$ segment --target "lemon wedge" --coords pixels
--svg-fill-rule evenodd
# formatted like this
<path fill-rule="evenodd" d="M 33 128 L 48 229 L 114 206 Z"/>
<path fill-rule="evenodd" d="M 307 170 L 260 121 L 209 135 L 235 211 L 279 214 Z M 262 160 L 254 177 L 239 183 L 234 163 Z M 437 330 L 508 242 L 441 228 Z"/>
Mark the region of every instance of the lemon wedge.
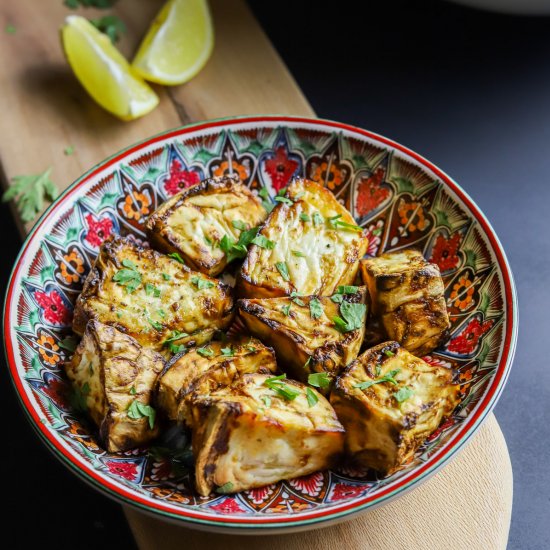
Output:
<path fill-rule="evenodd" d="M 84 17 L 73 15 L 69 15 L 66 20 L 61 30 L 62 45 L 67 59 L 77 78 L 92 98 L 106 110 L 123 120 L 133 120 L 148 113 L 158 105 L 159 99 L 152 89 L 137 75 L 133 72 L 128 62 L 112 43 L 108 37 L 99 31 Z"/>
<path fill-rule="evenodd" d="M 214 33 L 208 5 L 206 0 L 169 0 L 162 8 L 153 22 L 142 42 L 132 63 L 134 70 L 145 79 L 154 82 L 165 85 L 174 85 L 186 82 L 195 76 L 204 66 L 212 53 L 214 42 Z"/>

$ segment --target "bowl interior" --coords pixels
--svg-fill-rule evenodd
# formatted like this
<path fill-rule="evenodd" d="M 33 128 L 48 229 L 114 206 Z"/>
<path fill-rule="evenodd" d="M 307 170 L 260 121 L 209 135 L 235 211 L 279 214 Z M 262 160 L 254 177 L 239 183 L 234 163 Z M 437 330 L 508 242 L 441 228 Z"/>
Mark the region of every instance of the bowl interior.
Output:
<path fill-rule="evenodd" d="M 448 460 L 469 437 L 495 403 L 506 379 L 514 346 L 515 317 L 514 294 L 509 268 L 493 231 L 464 192 L 443 173 L 422 158 L 390 141 L 358 129 L 326 121 L 269 117 L 258 117 L 220 121 L 187 127 L 153 138 L 113 157 L 83 176 L 63 195 L 37 225 L 25 245 L 14 271 L 7 294 L 4 326 L 9 366 L 23 405 L 50 448 L 80 475 L 119 499 L 175 518 L 217 526 L 301 526 L 335 518 L 383 502 L 420 482 Z M 368 231 L 370 255 L 411 246 L 419 247 L 429 260 L 439 265 L 445 282 L 447 303 L 452 321 L 451 337 L 447 344 L 424 359 L 429 362 L 458 370 L 464 400 L 454 414 L 430 437 L 407 468 L 383 480 L 363 472 L 344 469 L 320 473 L 231 496 L 219 495 L 203 498 L 194 493 L 191 471 L 182 463 L 175 463 L 161 452 L 149 453 L 144 449 L 113 455 L 100 448 L 89 425 L 74 413 L 61 364 L 70 354 L 62 342 L 70 333 L 73 304 L 102 241 L 112 233 L 127 235 L 141 244 L 145 237 L 142 227 L 145 218 L 165 199 L 206 177 L 236 172 L 251 189 L 266 188 L 272 197 L 297 174 L 324 183 Z"/>

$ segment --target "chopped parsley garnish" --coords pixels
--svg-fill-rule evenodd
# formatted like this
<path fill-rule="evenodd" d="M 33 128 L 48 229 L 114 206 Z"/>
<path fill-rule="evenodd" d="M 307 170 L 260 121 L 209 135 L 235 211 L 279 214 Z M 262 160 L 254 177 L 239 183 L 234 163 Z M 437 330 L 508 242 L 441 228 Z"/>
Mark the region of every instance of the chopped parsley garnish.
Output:
<path fill-rule="evenodd" d="M 161 290 L 150 283 L 146 283 L 145 286 L 145 291 L 148 296 L 160 297 L 161 291 Z"/>
<path fill-rule="evenodd" d="M 169 349 L 172 354 L 177 354 L 183 352 L 187 350 L 187 347 L 183 344 L 175 344 L 171 342 L 167 345 Z"/>
<path fill-rule="evenodd" d="M 308 384 L 315 387 L 322 388 L 328 388 L 330 385 L 330 378 L 326 372 L 319 373 L 313 373 L 308 375 Z"/>
<path fill-rule="evenodd" d="M 136 391 L 135 386 L 132 386 L 129 391 L 130 395 L 136 395 Z"/>
<path fill-rule="evenodd" d="M 305 305 L 304 301 L 299 298 L 303 295 L 301 293 L 294 291 L 292 293 L 291 291 L 290 297 L 292 301 L 293 302 L 299 306 L 303 306 Z"/>
<path fill-rule="evenodd" d="M 184 265 L 185 265 L 185 262 L 178 252 L 175 252 L 168 254 L 168 256 L 180 263 Z"/>
<path fill-rule="evenodd" d="M 359 232 L 363 233 L 363 229 L 357 225 L 348 223 L 338 219 L 343 216 L 339 215 L 329 218 L 329 222 L 334 228 L 338 229 L 338 228 L 346 230 Z"/>
<path fill-rule="evenodd" d="M 386 349 L 385 351 L 384 349 L 384 353 L 387 357 L 391 357 L 395 355 L 396 354 L 392 351 L 388 349 Z"/>
<path fill-rule="evenodd" d="M 232 347 L 228 347 L 226 348 L 222 348 L 221 351 L 222 355 L 226 357 L 234 357 L 235 353 Z"/>
<path fill-rule="evenodd" d="M 162 273 L 162 275 L 163 279 L 167 281 L 172 279 L 170 275 L 166 273 Z"/>
<path fill-rule="evenodd" d="M 164 328 L 162 324 L 161 323 L 150 318 L 146 318 L 149 323 L 155 330 L 160 331 Z"/>
<path fill-rule="evenodd" d="M 177 330 L 174 330 L 171 336 L 163 341 L 163 345 L 167 344 L 188 336 L 188 334 L 184 332 L 181 332 Z"/>
<path fill-rule="evenodd" d="M 241 220 L 232 220 L 231 224 L 232 222 L 233 227 L 242 231 L 247 230 L 247 226 L 245 222 Z"/>
<path fill-rule="evenodd" d="M 276 202 L 283 203 L 288 205 L 292 205 L 293 203 L 294 202 L 290 199 L 286 197 L 282 196 L 276 196 L 275 199 Z"/>
<path fill-rule="evenodd" d="M 290 312 L 291 305 L 289 302 L 289 304 L 282 306 L 281 310 L 285 316 L 288 316 Z"/>
<path fill-rule="evenodd" d="M 135 264 L 129 260 L 125 259 L 121 262 L 126 267 L 118 271 L 113 277 L 113 281 L 120 285 L 125 287 L 128 294 L 130 294 L 136 290 L 140 285 L 142 281 L 141 274 L 137 270 Z"/>
<path fill-rule="evenodd" d="M 268 239 L 262 235 L 258 235 L 252 239 L 251 243 L 265 249 L 273 249 L 275 246 L 275 242 Z"/>
<path fill-rule="evenodd" d="M 244 258 L 247 253 L 247 247 L 257 235 L 259 228 L 256 227 L 251 229 L 243 231 L 240 235 L 238 241 L 236 242 L 227 235 L 223 236 L 220 242 L 220 247 L 226 255 L 228 263 L 236 259 Z"/>
<path fill-rule="evenodd" d="M 233 488 L 233 484 L 232 482 L 228 482 L 223 485 L 217 488 L 216 488 L 215 492 L 219 494 L 226 494 L 231 492 Z"/>
<path fill-rule="evenodd" d="M 286 379 L 286 374 L 266 379 L 264 383 L 267 387 L 282 397 L 288 400 L 294 400 L 299 394 L 300 396 L 300 391 L 294 387 L 284 382 L 283 380 Z"/>
<path fill-rule="evenodd" d="M 154 408 L 139 401 L 136 398 L 127 409 L 127 415 L 132 419 L 138 419 L 146 417 L 148 418 L 149 424 L 150 429 L 153 429 L 155 424 L 156 412 Z"/>
<path fill-rule="evenodd" d="M 269 396 L 265 395 L 260 397 L 266 407 L 269 408 L 271 405 L 271 399 Z"/>
<path fill-rule="evenodd" d="M 321 302 L 316 298 L 312 298 L 309 305 L 310 307 L 310 316 L 314 319 L 318 319 L 322 316 L 324 311 Z"/>
<path fill-rule="evenodd" d="M 366 306 L 365 304 L 351 303 L 344 301 L 340 305 L 340 311 L 341 317 L 337 316 L 332 319 L 337 329 L 341 332 L 349 332 L 361 328 L 365 322 Z"/>
<path fill-rule="evenodd" d="M 71 353 L 75 351 L 78 344 L 77 340 L 72 336 L 67 336 L 62 340 L 58 342 L 59 347 L 68 351 L 71 352 Z"/>
<path fill-rule="evenodd" d="M 285 281 L 289 281 L 290 277 L 288 269 L 286 262 L 277 262 L 275 265 L 282 277 Z"/>
<path fill-rule="evenodd" d="M 200 290 L 211 288 L 215 286 L 214 282 L 209 281 L 198 276 L 195 276 L 191 278 L 191 282 Z"/>
<path fill-rule="evenodd" d="M 262 201 L 262 205 L 267 212 L 270 213 L 273 209 L 275 205 L 270 201 L 270 197 L 267 188 L 263 187 L 259 192 L 259 196 L 263 199 Z"/>
<path fill-rule="evenodd" d="M 406 387 L 403 387 L 395 393 L 394 392 L 393 396 L 399 404 L 400 403 L 406 400 L 407 400 L 414 395 L 414 389 L 413 391 L 410 387 L 404 386 Z"/>
<path fill-rule="evenodd" d="M 337 287 L 337 291 L 331 298 L 332 301 L 336 303 L 342 303 L 344 295 L 354 294 L 358 292 L 358 287 L 350 285 L 341 285 Z"/>
<path fill-rule="evenodd" d="M 317 404 L 319 400 L 315 392 L 309 387 L 307 387 L 306 392 L 306 396 L 309 407 L 313 407 Z"/>
<path fill-rule="evenodd" d="M 204 347 L 200 348 L 196 348 L 198 349 L 196 350 L 198 354 L 204 357 L 211 357 L 214 355 L 214 351 L 209 347 Z"/>
<path fill-rule="evenodd" d="M 292 254 L 297 257 L 306 257 L 306 255 L 305 254 L 301 252 L 296 250 L 292 250 Z"/>
<path fill-rule="evenodd" d="M 299 216 L 300 220 L 306 222 L 312 221 L 309 215 L 305 213 L 301 213 Z"/>
<path fill-rule="evenodd" d="M 361 389 L 359 390 L 364 390 L 374 385 L 387 382 L 397 386 L 397 382 L 394 377 L 401 369 L 398 368 L 391 371 L 385 375 L 380 378 L 359 383 L 354 385 L 354 388 Z"/>
<path fill-rule="evenodd" d="M 319 212 L 315 212 L 312 217 L 314 225 L 317 226 L 323 223 L 324 219 L 323 218 Z"/>

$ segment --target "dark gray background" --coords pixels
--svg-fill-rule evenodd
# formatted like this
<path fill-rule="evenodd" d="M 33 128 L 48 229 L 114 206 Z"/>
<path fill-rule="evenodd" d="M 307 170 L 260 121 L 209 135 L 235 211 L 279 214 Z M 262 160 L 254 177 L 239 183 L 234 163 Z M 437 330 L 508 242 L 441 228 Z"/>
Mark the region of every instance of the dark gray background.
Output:
<path fill-rule="evenodd" d="M 550 18 L 521 18 L 480 12 L 437 1 L 390 0 L 366 3 L 359 12 L 359 2 L 339 1 L 326 8 L 317 3 L 250 0 L 251 6 L 319 116 L 351 123 L 395 139 L 431 160 L 457 180 L 483 209 L 499 235 L 514 271 L 520 302 L 520 332 L 515 366 L 495 412 L 508 443 L 514 470 L 514 506 L 508 549 L 523 550 L 550 548 L 550 479 L 549 468 L 550 366 L 548 362 L 548 329 L 550 250 L 548 227 L 550 200 Z M 10 509 L 4 516 L 6 547 L 31 547 L 32 543 L 61 548 L 133 547 L 133 543 L 119 507 L 75 479 L 40 445 L 23 416 L 3 370 L 5 382 L 0 385 L 0 396 L 7 435 L 0 458 L 5 493 L 10 495 Z M 20 244 L 7 207 L 0 212 L 0 233 L 2 237 L 1 283 L 4 287 Z M 58 525 L 48 523 L 38 510 L 56 506 L 65 512 Z M 22 517 L 27 519 L 28 530 L 8 528 Z"/>

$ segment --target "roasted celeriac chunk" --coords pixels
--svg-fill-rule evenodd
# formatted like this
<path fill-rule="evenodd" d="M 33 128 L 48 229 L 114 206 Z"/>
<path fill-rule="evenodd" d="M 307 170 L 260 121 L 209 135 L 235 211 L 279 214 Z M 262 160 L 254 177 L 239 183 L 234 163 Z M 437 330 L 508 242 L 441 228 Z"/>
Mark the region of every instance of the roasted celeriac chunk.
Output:
<path fill-rule="evenodd" d="M 219 245 L 224 237 L 237 242 L 242 232 L 255 227 L 265 219 L 267 214 L 260 201 L 248 188 L 240 182 L 237 175 L 207 179 L 191 187 L 172 197 L 160 206 L 149 218 L 146 224 L 148 237 L 153 246 L 165 252 L 178 252 L 189 266 L 209 275 L 214 276 L 222 272 L 227 263 L 227 255 Z"/>
<path fill-rule="evenodd" d="M 71 360 L 65 366 L 67 375 L 73 385 L 78 405 L 85 409 L 99 429 L 100 438 L 108 452 L 117 452 L 127 450 L 147 443 L 159 434 L 155 410 L 151 405 L 151 396 L 157 377 L 164 367 L 163 358 L 153 350 L 143 347 L 133 338 L 107 325 L 92 320 L 88 323 L 82 339 Z"/>
<path fill-rule="evenodd" d="M 157 401 L 158 407 L 163 410 L 169 419 L 179 421 L 185 424 L 189 424 L 189 399 L 195 395 L 206 396 L 212 391 L 232 383 L 243 374 L 261 372 L 268 374 L 277 372 L 277 366 L 274 351 L 254 338 L 244 336 L 238 339 L 231 339 L 224 342 L 214 341 L 200 348 L 194 348 L 183 354 L 175 357 L 168 364 L 158 380 Z"/>
<path fill-rule="evenodd" d="M 389 475 L 408 462 L 425 439 L 436 430 L 444 417 L 449 416 L 459 402 L 459 386 L 453 383 L 453 371 L 444 367 L 432 366 L 409 353 L 396 342 L 387 342 L 370 349 L 356 359 L 336 380 L 330 400 L 346 431 L 346 452 L 355 464 Z"/>
<path fill-rule="evenodd" d="M 234 304 L 230 287 L 201 273 L 191 271 L 174 259 L 147 248 L 139 247 L 127 239 L 116 237 L 104 242 L 94 265 L 85 282 L 82 292 L 77 300 L 73 322 L 73 330 L 78 334 L 82 334 L 88 320 L 95 319 L 115 327 L 121 331 L 134 337 L 141 344 L 161 351 L 165 342 L 169 340 L 175 345 L 194 343 L 199 345 L 211 339 L 216 330 L 225 329 L 232 320 Z"/>
<path fill-rule="evenodd" d="M 392 252 L 362 261 L 361 272 L 364 283 L 368 286 L 373 314 L 377 316 L 388 338 L 397 341 L 408 350 L 421 357 L 436 348 L 447 339 L 450 325 L 444 295 L 444 285 L 437 265 L 427 262 L 419 251 L 412 249 L 402 251 Z"/>
<path fill-rule="evenodd" d="M 250 332 L 275 349 L 281 368 L 292 377 L 303 382 L 308 382 L 308 376 L 313 373 L 326 373 L 326 377 L 321 379 L 321 389 L 327 391 L 334 377 L 358 355 L 365 331 L 366 306 L 365 301 L 367 292 L 366 287 L 342 286 L 339 292 L 331 297 L 313 296 L 295 296 L 266 299 L 242 299 L 237 302 L 239 314 Z"/>
<path fill-rule="evenodd" d="M 366 251 L 368 242 L 350 214 L 337 200 L 329 190 L 309 180 L 299 179 L 290 184 L 284 197 L 279 197 L 280 202 L 269 215 L 250 249 L 242 267 L 238 283 L 240 294 L 244 297 L 265 298 L 289 295 L 294 291 L 306 295 L 332 295 L 339 285 L 353 284 L 359 265 L 359 261 Z"/>
<path fill-rule="evenodd" d="M 298 382 L 260 374 L 246 374 L 231 386 L 225 387 L 203 398 L 197 397 L 192 402 L 191 409 L 193 433 L 192 444 L 196 454 L 196 484 L 199 494 L 207 497 L 215 488 L 220 492 L 236 492 L 266 485 L 285 479 L 298 477 L 331 467 L 343 450 L 344 431 L 328 401 L 313 389 Z"/>

